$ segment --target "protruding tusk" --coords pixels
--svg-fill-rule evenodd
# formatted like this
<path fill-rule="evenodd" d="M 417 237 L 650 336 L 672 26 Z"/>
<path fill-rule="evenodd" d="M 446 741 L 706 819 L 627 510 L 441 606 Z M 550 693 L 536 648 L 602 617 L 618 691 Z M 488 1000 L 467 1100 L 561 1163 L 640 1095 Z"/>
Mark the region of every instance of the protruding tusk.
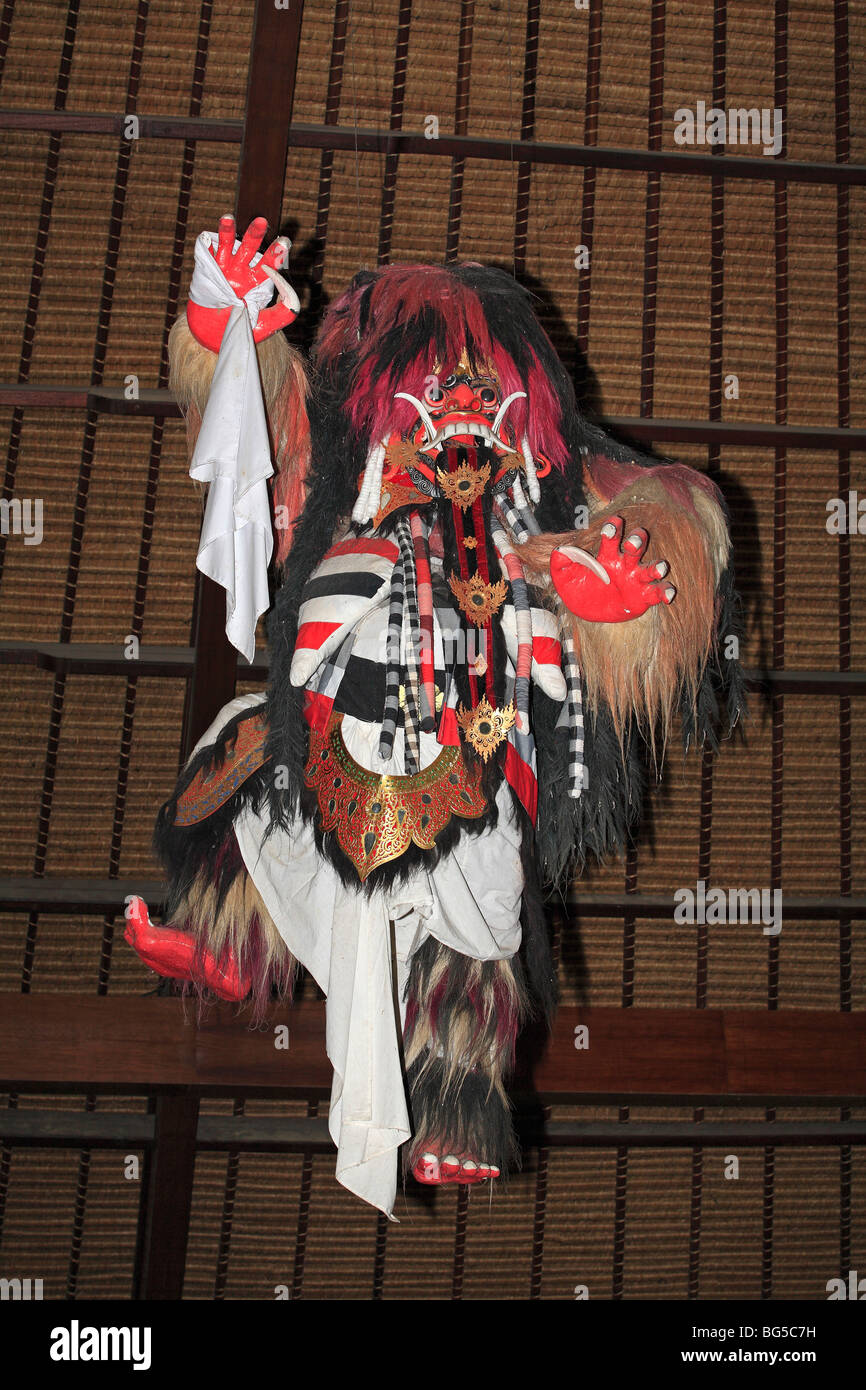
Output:
<path fill-rule="evenodd" d="M 435 438 L 436 430 L 429 412 L 423 402 L 409 393 L 403 391 L 395 393 L 394 399 L 402 399 L 406 400 L 415 406 L 428 432 L 428 438 L 426 442 L 429 443 Z"/>
<path fill-rule="evenodd" d="M 558 548 L 558 553 L 563 554 L 573 561 L 580 564 L 594 572 L 605 584 L 611 584 L 610 576 L 598 560 L 587 552 L 579 548 L 570 546 L 563 546 Z"/>
<path fill-rule="evenodd" d="M 520 398 L 526 398 L 526 393 L 522 391 L 517 391 L 512 393 L 503 401 L 491 427 L 492 431 L 494 435 L 498 434 L 499 429 L 508 408 L 513 401 Z"/>

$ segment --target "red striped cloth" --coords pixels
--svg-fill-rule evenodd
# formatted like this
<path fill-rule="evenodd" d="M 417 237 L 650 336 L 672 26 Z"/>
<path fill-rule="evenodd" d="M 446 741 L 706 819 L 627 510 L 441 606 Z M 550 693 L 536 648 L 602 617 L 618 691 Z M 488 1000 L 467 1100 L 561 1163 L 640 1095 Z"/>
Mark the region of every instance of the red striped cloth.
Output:
<path fill-rule="evenodd" d="M 421 687 L 420 726 L 421 732 L 431 732 L 435 727 L 436 704 L 435 697 L 433 610 L 433 593 L 429 554 L 427 544 L 425 527 L 418 512 L 414 510 L 410 516 L 410 528 L 414 552 L 421 645 L 420 660 Z"/>
<path fill-rule="evenodd" d="M 289 677 L 294 686 L 305 685 L 326 660 L 330 658 L 353 628 L 388 595 L 393 568 L 399 554 L 398 546 L 390 540 L 348 537 L 332 546 L 307 581 L 302 596 L 299 613 L 299 628 Z"/>

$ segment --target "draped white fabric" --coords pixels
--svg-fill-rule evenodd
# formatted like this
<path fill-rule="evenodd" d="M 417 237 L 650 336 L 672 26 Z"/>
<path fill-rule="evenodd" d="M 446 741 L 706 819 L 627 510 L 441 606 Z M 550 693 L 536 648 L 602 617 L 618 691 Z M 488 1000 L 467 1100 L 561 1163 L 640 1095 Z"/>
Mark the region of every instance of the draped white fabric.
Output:
<path fill-rule="evenodd" d="M 289 950 L 311 973 L 327 996 L 326 1048 L 334 1070 L 329 1126 L 337 1151 L 337 1179 L 351 1191 L 392 1217 L 397 1188 L 397 1150 L 411 1133 L 401 1062 L 401 1040 L 405 1014 L 404 990 L 412 954 L 431 935 L 451 949 L 479 960 L 509 959 L 520 946 L 520 904 L 523 882 L 520 860 L 520 833 L 504 783 L 498 798 L 499 824 L 476 835 L 462 837 L 454 850 L 432 869 L 418 868 L 392 889 L 366 894 L 357 885 L 347 889 L 332 866 L 317 853 L 312 826 L 297 820 L 290 830 L 265 838 L 266 820 L 247 808 L 235 820 L 235 831 L 245 864 Z M 342 729 L 347 749 L 356 760 L 387 775 L 403 773 L 402 737 L 396 739 L 393 759 L 384 765 L 378 757 L 379 726 L 344 718 Z M 422 763 L 442 752 L 432 735 L 423 735 Z M 391 935 L 393 931 L 397 979 L 392 966 Z"/>
<path fill-rule="evenodd" d="M 269 606 L 267 568 L 274 548 L 267 480 L 273 474 L 270 443 L 252 329 L 275 291 L 269 279 L 241 299 L 231 287 L 210 251 L 217 243 L 216 233 L 203 232 L 197 239 L 190 299 L 203 307 L 232 310 L 221 343 L 208 401 L 189 470 L 191 478 L 210 485 L 197 556 L 197 568 L 226 590 L 226 635 L 234 647 L 251 662 L 254 656 L 256 620 Z"/>

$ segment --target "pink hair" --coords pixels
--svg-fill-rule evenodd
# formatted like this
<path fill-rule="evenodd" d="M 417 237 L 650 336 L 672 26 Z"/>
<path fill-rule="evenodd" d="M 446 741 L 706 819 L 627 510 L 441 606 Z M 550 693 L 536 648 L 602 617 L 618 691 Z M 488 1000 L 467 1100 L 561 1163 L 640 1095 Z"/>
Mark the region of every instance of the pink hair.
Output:
<path fill-rule="evenodd" d="M 518 390 L 527 394 L 511 404 L 505 419 L 519 445 L 525 433 L 534 456 L 541 453 L 556 467 L 564 470 L 570 458 L 561 432 L 562 414 L 560 403 L 532 348 L 527 378 L 522 378 L 512 357 L 491 334 L 479 296 L 448 270 L 439 266 L 410 264 L 389 266 L 370 287 L 367 323 L 361 333 L 360 304 L 366 285 L 355 285 L 336 301 L 325 318 L 317 345 L 317 359 L 323 370 L 333 369 L 341 355 L 360 353 L 345 408 L 356 431 L 369 440 L 383 440 L 393 433 L 406 433 L 418 418 L 413 404 L 393 398 L 400 389 L 420 398 L 437 367 L 452 370 L 465 350 L 477 371 L 491 365 L 498 377 L 503 398 Z M 444 329 L 444 340 L 430 336 L 398 378 L 396 368 L 385 360 L 385 335 L 397 325 L 404 326 L 408 335 L 430 309 L 438 310 L 437 318 Z"/>

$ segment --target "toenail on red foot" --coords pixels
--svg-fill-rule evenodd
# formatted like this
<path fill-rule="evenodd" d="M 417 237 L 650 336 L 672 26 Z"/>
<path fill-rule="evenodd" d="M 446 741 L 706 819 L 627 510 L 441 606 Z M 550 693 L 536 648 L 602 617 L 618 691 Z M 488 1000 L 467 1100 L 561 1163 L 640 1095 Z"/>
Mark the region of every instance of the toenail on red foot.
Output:
<path fill-rule="evenodd" d="M 423 1153 L 415 1163 L 412 1170 L 414 1176 L 419 1182 L 433 1184 L 441 1181 L 439 1159 L 434 1153 Z"/>

